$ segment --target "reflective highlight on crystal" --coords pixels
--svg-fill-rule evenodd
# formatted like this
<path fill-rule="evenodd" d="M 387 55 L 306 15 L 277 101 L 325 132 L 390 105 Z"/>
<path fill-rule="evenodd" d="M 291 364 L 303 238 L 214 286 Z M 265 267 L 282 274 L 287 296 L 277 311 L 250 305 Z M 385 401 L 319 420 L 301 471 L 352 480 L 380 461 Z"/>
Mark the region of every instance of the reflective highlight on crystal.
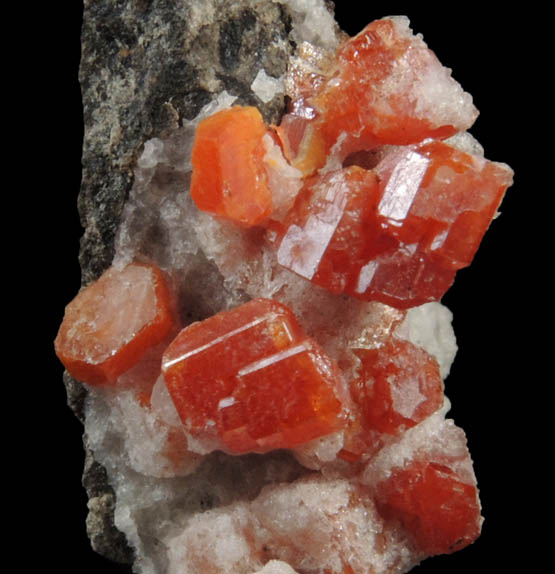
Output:
<path fill-rule="evenodd" d="M 264 452 L 278 448 L 289 448 L 335 431 L 344 426 L 346 395 L 340 370 L 315 342 L 303 334 L 294 316 L 287 307 L 271 300 L 257 299 L 228 312 L 223 312 L 184 329 L 166 350 L 161 365 L 167 387 L 188 433 L 201 439 L 212 438 L 220 449 L 235 453 Z"/>

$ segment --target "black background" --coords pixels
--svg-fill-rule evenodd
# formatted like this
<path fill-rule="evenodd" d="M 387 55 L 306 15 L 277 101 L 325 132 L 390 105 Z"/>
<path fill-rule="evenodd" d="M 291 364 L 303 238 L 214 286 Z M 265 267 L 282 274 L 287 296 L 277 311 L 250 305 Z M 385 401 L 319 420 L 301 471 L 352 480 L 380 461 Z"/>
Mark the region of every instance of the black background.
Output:
<path fill-rule="evenodd" d="M 542 503 L 539 492 L 527 489 L 546 473 L 537 468 L 533 444 L 540 429 L 532 429 L 533 404 L 545 394 L 531 370 L 535 361 L 536 329 L 546 312 L 543 298 L 551 289 L 535 259 L 539 240 L 535 223 L 544 213 L 538 198 L 548 194 L 551 186 L 534 181 L 539 166 L 530 157 L 540 145 L 537 134 L 549 120 L 539 96 L 544 84 L 535 80 L 543 49 L 538 42 L 541 17 L 511 10 L 495 14 L 484 11 L 481 3 L 445 4 L 438 10 L 390 1 L 384 9 L 360 7 L 358 2 L 337 2 L 336 18 L 345 31 L 355 34 L 369 21 L 387 15 L 408 14 L 413 31 L 422 33 L 426 42 L 474 99 L 481 114 L 471 132 L 483 144 L 487 159 L 506 162 L 515 169 L 515 182 L 502 205 L 500 217 L 493 222 L 471 267 L 459 272 L 455 284 L 442 301 L 453 311 L 459 351 L 446 384 L 446 393 L 454 405 L 450 415 L 466 432 L 480 487 L 485 522 L 480 540 L 457 554 L 429 559 L 415 569 L 415 574 L 502 571 L 515 568 L 522 559 L 536 557 L 527 537 L 534 531 L 532 515 Z M 52 343 L 63 315 L 63 307 L 79 289 L 80 274 L 77 260 L 81 231 L 75 202 L 79 191 L 82 120 L 78 74 L 81 8 L 79 1 L 49 9 L 49 27 L 36 56 L 34 73 L 47 79 L 35 93 L 46 104 L 30 118 L 40 140 L 33 145 L 33 153 L 39 156 L 40 174 L 33 173 L 33 210 L 38 236 L 32 256 L 38 268 L 49 270 L 33 280 L 36 287 L 30 311 L 40 318 L 34 332 L 35 354 L 26 356 L 20 370 L 33 369 L 32 410 L 23 426 L 33 430 L 18 453 L 24 459 L 26 479 L 33 484 L 26 494 L 32 507 L 32 521 L 19 528 L 39 541 L 27 558 L 62 572 L 131 572 L 98 556 L 90 547 L 85 531 L 86 497 L 80 483 L 82 468 L 81 425 L 65 405 L 65 391 L 61 380 L 63 369 L 54 356 Z M 55 153 L 48 142 L 52 136 L 57 143 Z"/>

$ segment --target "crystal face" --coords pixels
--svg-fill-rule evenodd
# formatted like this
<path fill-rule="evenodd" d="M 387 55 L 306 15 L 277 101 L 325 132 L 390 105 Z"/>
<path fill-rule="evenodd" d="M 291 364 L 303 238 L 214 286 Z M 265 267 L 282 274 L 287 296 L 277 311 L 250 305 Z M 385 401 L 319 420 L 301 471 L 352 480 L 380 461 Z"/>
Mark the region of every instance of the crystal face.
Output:
<path fill-rule="evenodd" d="M 463 152 L 443 142 L 435 141 L 413 146 L 399 147 L 389 151 L 374 170 L 365 170 L 353 166 L 309 178 L 284 224 L 285 229 L 277 251 L 278 263 L 336 293 L 345 293 L 366 300 L 377 300 L 399 308 L 407 308 L 441 298 L 453 282 L 457 270 L 469 265 L 512 178 L 512 172 L 508 167 Z"/>
<path fill-rule="evenodd" d="M 111 267 L 94 283 L 84 288 L 66 308 L 64 319 L 55 341 L 56 354 L 73 377 L 93 385 L 102 384 L 115 384 L 118 377 L 138 363 L 147 350 L 164 341 L 174 329 L 175 319 L 166 278 L 156 266 L 144 264 L 131 264 L 120 270 Z"/>
<path fill-rule="evenodd" d="M 290 310 L 285 306 L 270 300 L 257 299 L 231 311 L 221 313 L 184 329 L 169 346 L 163 357 L 162 370 L 169 391 L 187 431 L 200 438 L 215 437 L 221 442 L 220 448 L 234 453 L 263 452 L 278 448 L 290 448 L 343 427 L 345 417 L 341 400 L 342 377 L 338 367 L 329 359 L 316 342 L 305 336 Z"/>
<path fill-rule="evenodd" d="M 479 534 L 480 524 L 476 517 L 479 516 L 479 504 L 476 489 L 462 480 L 449 466 L 432 461 L 416 460 L 403 468 L 394 470 L 390 477 L 378 485 L 378 506 L 384 515 L 401 521 L 424 552 L 431 554 L 451 553 L 459 550 L 475 540 Z"/>
<path fill-rule="evenodd" d="M 191 184 L 191 196 L 199 208 L 231 219 L 244 224 L 253 225 L 266 218 L 272 209 L 272 200 L 263 163 L 264 149 L 262 139 L 267 131 L 259 111 L 252 107 L 235 107 L 218 113 L 201 122 L 196 131 L 194 148 L 192 154 L 193 172 Z"/>
<path fill-rule="evenodd" d="M 419 142 L 427 138 L 445 138 L 470 127 L 478 115 L 470 96 L 463 91 L 420 38 L 412 35 L 405 20 L 384 19 L 371 23 L 356 36 L 339 47 L 335 63 L 320 80 L 298 90 L 298 98 L 291 107 L 293 112 L 285 116 L 277 130 L 282 141 L 287 158 L 305 174 L 314 172 L 325 164 L 330 154 L 338 154 L 342 161 L 352 152 L 362 149 L 371 149 L 385 144 L 406 145 Z"/>
<path fill-rule="evenodd" d="M 272 101 L 271 87 L 285 89 L 291 104 L 277 126 L 266 126 L 257 108 L 240 106 L 226 91 L 175 132 L 146 141 L 122 218 L 113 266 L 96 282 L 82 290 L 69 306 L 54 346 L 69 373 L 87 385 L 86 426 L 88 445 L 105 469 L 116 496 L 116 527 L 124 532 L 137 557 L 134 569 L 141 574 L 337 574 L 406 572 L 426 557 L 460 550 L 479 538 L 482 521 L 477 485 L 464 433 L 445 417 L 450 407 L 443 388 L 456 348 L 450 313 L 439 301 L 454 280 L 456 271 L 470 264 L 513 176 L 509 166 L 485 160 L 467 130 L 478 115 L 472 101 L 403 18 L 389 18 L 372 23 L 352 40 L 334 36 L 322 45 L 300 43 L 285 78 L 269 80 L 260 72 L 251 89 L 265 102 Z"/>
<path fill-rule="evenodd" d="M 407 341 L 391 339 L 382 347 L 378 349 L 356 351 L 362 362 L 361 376 L 352 382 L 352 392 L 361 408 L 365 422 L 365 427 L 389 434 L 397 434 L 419 423 L 441 407 L 443 403 L 443 385 L 437 361 L 422 349 Z"/>

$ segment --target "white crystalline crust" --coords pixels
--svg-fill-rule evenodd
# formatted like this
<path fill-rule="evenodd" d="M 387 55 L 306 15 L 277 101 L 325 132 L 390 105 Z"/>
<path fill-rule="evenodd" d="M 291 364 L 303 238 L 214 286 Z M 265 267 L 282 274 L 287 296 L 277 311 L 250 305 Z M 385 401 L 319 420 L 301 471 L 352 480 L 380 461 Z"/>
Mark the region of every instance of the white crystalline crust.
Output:
<path fill-rule="evenodd" d="M 451 70 L 443 66 L 432 52 L 428 50 L 421 36 L 417 35 L 419 43 L 423 49 L 409 49 L 397 63 L 395 71 L 391 76 L 384 88 L 387 93 L 403 93 L 410 92 L 416 103 L 415 111 L 417 116 L 430 119 L 435 125 L 452 125 L 460 129 L 466 129 L 472 125 L 478 115 L 471 96 L 451 77 Z M 407 17 L 393 17 L 397 31 L 401 37 L 411 38 L 412 34 Z"/>
<path fill-rule="evenodd" d="M 194 517 L 177 537 L 163 541 L 170 549 L 170 568 L 167 574 L 194 574 L 198 572 L 221 571 L 230 574 L 240 574 L 256 571 L 269 553 L 281 561 L 280 570 L 287 572 L 286 565 L 300 572 L 342 572 L 347 563 L 357 572 L 365 572 L 371 563 L 374 574 L 386 574 L 393 571 L 405 571 L 416 563 L 420 557 L 412 549 L 401 531 L 385 523 L 378 513 L 371 499 L 367 498 L 362 502 L 355 502 L 360 494 L 360 485 L 352 480 L 327 478 L 313 475 L 287 485 L 273 485 L 266 487 L 253 502 L 241 502 Z M 272 572 L 268 563 L 265 568 Z"/>
<path fill-rule="evenodd" d="M 115 521 L 136 552 L 134 571 L 143 574 L 280 574 L 341 572 L 348 563 L 355 572 L 404 573 L 425 557 L 414 548 L 399 525 L 386 523 L 377 511 L 371 496 L 361 495 L 414 456 L 424 452 L 457 470 L 470 483 L 475 483 L 463 432 L 445 417 L 449 405 L 386 446 L 356 476 L 344 470 L 349 466 L 335 457 L 343 445 L 343 431 L 298 447 L 295 453 L 276 452 L 261 456 L 232 457 L 216 452 L 204 457 L 194 453 L 174 455 L 188 441 L 162 380 L 156 381 L 150 407 L 139 404 L 132 390 L 133 371 L 124 376 L 116 393 L 90 392 L 86 407 L 86 432 L 89 446 L 105 467 L 117 498 Z M 398 312 L 381 304 L 335 296 L 278 265 L 273 247 L 265 245 L 253 251 L 248 232 L 198 211 L 189 197 L 190 159 L 195 126 L 200 119 L 232 104 L 235 98 L 223 92 L 198 117 L 164 139 L 155 138 L 146 142 L 135 172 L 135 182 L 124 210 L 116 246 L 115 266 L 121 267 L 136 258 L 147 258 L 168 272 L 176 288 L 185 322 L 200 319 L 256 297 L 271 297 L 290 306 L 308 335 L 314 337 L 339 364 L 346 378 L 354 376 L 360 363 L 349 347 L 374 347 L 395 322 Z M 438 359 L 443 377 L 447 376 L 456 351 L 450 312 L 438 302 L 411 310 L 394 334 L 423 347 Z M 335 42 L 335 23 L 320 0 L 292 0 L 286 2 L 295 15 L 296 36 L 329 49 Z M 281 198 L 285 211 L 298 189 L 298 173 L 284 165 L 279 186 L 289 189 Z M 267 162 L 281 164 L 280 153 L 267 141 Z M 459 135 L 459 145 L 478 149 L 473 140 Z M 253 87 L 261 98 L 265 89 L 258 84 Z M 150 359 L 154 364 L 161 356 L 155 349 Z M 190 308 L 198 309 L 199 316 L 188 316 Z"/>

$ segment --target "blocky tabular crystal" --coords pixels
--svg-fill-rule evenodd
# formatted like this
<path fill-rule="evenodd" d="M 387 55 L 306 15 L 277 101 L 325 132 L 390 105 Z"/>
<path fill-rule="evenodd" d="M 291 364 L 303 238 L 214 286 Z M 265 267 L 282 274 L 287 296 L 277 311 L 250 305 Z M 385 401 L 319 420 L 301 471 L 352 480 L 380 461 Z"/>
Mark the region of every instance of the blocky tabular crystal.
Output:
<path fill-rule="evenodd" d="M 118 377 L 137 363 L 148 349 L 160 343 L 170 335 L 175 326 L 175 319 L 168 284 L 160 269 L 152 264 L 132 263 L 121 270 L 111 267 L 97 281 L 81 290 L 72 302 L 66 307 L 65 316 L 55 341 L 56 354 L 73 377 L 92 385 L 115 383 Z"/>
<path fill-rule="evenodd" d="M 287 448 L 333 432 L 343 426 L 342 383 L 340 371 L 313 340 L 305 336 L 290 309 L 272 300 L 257 299 L 230 311 L 221 313 L 186 328 L 178 335 L 164 354 L 162 368 L 167 387 L 187 431 L 199 438 L 211 437 L 221 442 L 221 448 L 234 453 L 263 452 L 278 448 Z"/>
<path fill-rule="evenodd" d="M 336 293 L 344 292 L 364 300 L 377 300 L 399 308 L 405 308 L 440 299 L 453 282 L 456 271 L 470 263 L 493 217 L 506 189 L 512 182 L 512 171 L 506 166 L 464 153 L 443 142 L 434 141 L 415 146 L 400 147 L 390 151 L 374 170 L 368 171 L 353 166 L 310 178 L 285 223 L 286 229 L 278 249 L 278 263 Z"/>
<path fill-rule="evenodd" d="M 269 189 L 263 160 L 265 152 L 263 137 L 268 132 L 260 113 L 255 107 L 234 107 L 219 112 L 201 121 L 197 127 L 192 155 L 193 172 L 190 191 L 192 197 L 199 209 L 228 218 L 245 225 L 254 225 L 268 217 L 272 209 L 272 198 Z"/>
<path fill-rule="evenodd" d="M 477 488 L 473 485 L 463 481 L 450 467 L 436 462 L 416 459 L 403 468 L 394 469 L 389 478 L 378 485 L 377 503 L 381 514 L 387 518 L 399 520 L 411 535 L 421 551 L 429 555 L 452 553 L 472 543 L 480 535 L 481 519 Z"/>
<path fill-rule="evenodd" d="M 478 116 L 470 95 L 466 94 L 420 38 L 412 34 L 405 19 L 384 19 L 373 22 L 339 48 L 335 69 L 325 78 L 300 91 L 298 100 L 292 103 L 289 114 L 285 115 L 277 131 L 283 143 L 285 154 L 292 164 L 306 174 L 312 173 L 326 163 L 328 156 L 336 154 L 340 162 L 353 152 L 386 144 L 405 145 L 420 142 L 427 138 L 444 138 L 469 128 Z"/>

